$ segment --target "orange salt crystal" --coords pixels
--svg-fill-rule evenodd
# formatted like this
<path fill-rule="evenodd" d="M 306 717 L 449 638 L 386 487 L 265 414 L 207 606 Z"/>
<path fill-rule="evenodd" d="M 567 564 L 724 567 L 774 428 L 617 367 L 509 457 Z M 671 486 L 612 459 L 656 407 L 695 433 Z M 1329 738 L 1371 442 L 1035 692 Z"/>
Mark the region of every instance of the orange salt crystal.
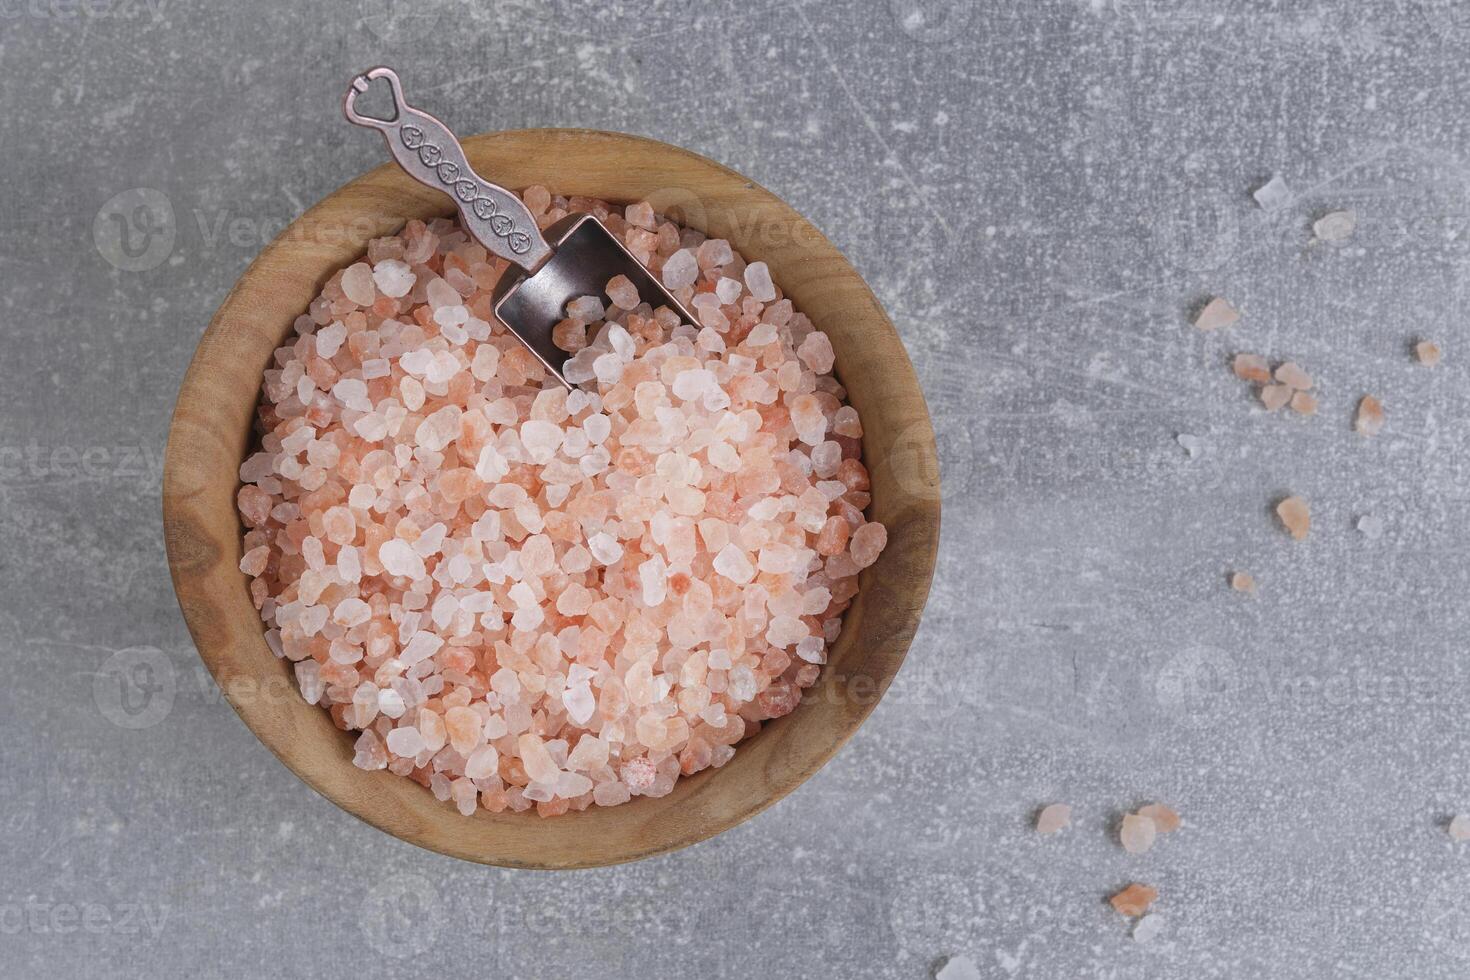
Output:
<path fill-rule="evenodd" d="M 1271 412 L 1277 411 L 1289 402 L 1293 393 L 1291 388 L 1284 384 L 1268 384 L 1260 390 L 1260 399 L 1264 407 Z"/>
<path fill-rule="evenodd" d="M 1299 414 L 1308 415 L 1314 415 L 1318 407 L 1317 397 L 1306 391 L 1297 391 L 1291 396 L 1290 407 Z"/>
<path fill-rule="evenodd" d="M 1253 595 L 1256 591 L 1256 583 L 1253 577 L 1249 573 L 1236 571 L 1232 573 L 1230 583 L 1232 588 L 1236 591 Z"/>
<path fill-rule="evenodd" d="M 1158 803 L 1154 803 L 1143 807 L 1138 810 L 1139 815 L 1147 817 L 1153 821 L 1158 833 L 1166 834 L 1178 829 L 1181 823 L 1178 813 L 1168 806 Z"/>
<path fill-rule="evenodd" d="M 1365 436 L 1373 436 L 1380 433 L 1384 424 L 1384 412 L 1382 404 L 1375 396 L 1365 395 L 1360 401 L 1355 422 L 1355 428 L 1358 433 Z"/>
<path fill-rule="evenodd" d="M 1310 529 L 1311 521 L 1309 505 L 1303 498 L 1296 496 L 1290 496 L 1281 501 L 1277 506 L 1276 511 L 1284 527 L 1294 539 L 1301 540 L 1306 537 Z"/>
<path fill-rule="evenodd" d="M 1200 311 L 1194 320 L 1194 324 L 1199 330 L 1210 331 L 1229 326 L 1239 320 L 1240 316 L 1239 312 L 1224 298 L 1216 297 L 1208 302 Z"/>
<path fill-rule="evenodd" d="M 1429 341 L 1422 341 L 1415 345 L 1415 355 L 1418 362 L 1426 366 L 1434 366 L 1440 363 L 1442 355 L 1441 348 L 1436 343 Z"/>
<path fill-rule="evenodd" d="M 1260 384 L 1269 384 L 1272 380 L 1272 374 L 1266 359 L 1260 355 L 1244 353 L 1240 353 L 1235 356 L 1232 362 L 1233 372 L 1241 379 Z"/>
<path fill-rule="evenodd" d="M 1158 898 L 1158 892 L 1153 887 L 1139 883 L 1133 883 L 1111 897 L 1109 901 L 1113 908 L 1121 914 L 1128 917 L 1142 916 Z"/>
<path fill-rule="evenodd" d="M 1295 363 L 1288 361 L 1278 366 L 1274 376 L 1276 381 L 1298 391 L 1304 391 L 1313 387 L 1313 379 Z"/>

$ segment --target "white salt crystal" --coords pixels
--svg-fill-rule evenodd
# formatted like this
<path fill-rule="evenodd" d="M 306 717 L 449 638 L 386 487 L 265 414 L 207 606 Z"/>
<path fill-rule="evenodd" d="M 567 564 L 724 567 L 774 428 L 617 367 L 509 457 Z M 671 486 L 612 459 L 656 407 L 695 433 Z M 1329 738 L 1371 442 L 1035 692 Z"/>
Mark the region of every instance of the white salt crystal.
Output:
<path fill-rule="evenodd" d="M 347 336 L 347 327 L 339 321 L 335 321 L 329 325 L 318 330 L 315 336 L 315 344 L 318 356 L 329 359 L 333 357 L 341 347 Z"/>
<path fill-rule="evenodd" d="M 406 758 L 412 758 L 424 749 L 424 741 L 418 729 L 412 725 L 393 729 L 387 736 L 387 748 L 395 755 Z"/>
<path fill-rule="evenodd" d="M 1129 814 L 1124 817 L 1120 833 L 1120 841 L 1125 850 L 1134 854 L 1140 854 L 1147 851 L 1153 846 L 1156 836 L 1156 825 L 1151 818 L 1135 814 Z"/>
<path fill-rule="evenodd" d="M 593 374 L 598 381 L 605 384 L 614 384 L 621 379 L 624 369 L 624 362 L 615 352 L 609 352 L 598 356 L 592 364 Z"/>
<path fill-rule="evenodd" d="M 1362 515 L 1357 520 L 1356 527 L 1364 536 L 1370 539 L 1378 539 L 1384 532 L 1384 523 L 1382 519 L 1374 515 Z"/>
<path fill-rule="evenodd" d="M 767 323 L 757 323 L 747 336 L 745 343 L 753 347 L 765 346 L 774 343 L 778 338 L 778 330 L 774 325 Z"/>
<path fill-rule="evenodd" d="M 744 551 L 732 543 L 725 546 L 716 556 L 713 562 L 714 570 L 737 584 L 744 584 L 752 580 L 756 571 Z"/>
<path fill-rule="evenodd" d="M 448 282 L 441 278 L 436 277 L 429 282 L 427 287 L 426 296 L 429 306 L 434 309 L 445 306 L 461 305 L 463 298 Z"/>
<path fill-rule="evenodd" d="M 766 263 L 762 262 L 754 262 L 747 266 L 744 273 L 745 283 L 753 298 L 763 303 L 774 301 L 776 297 L 776 291 Z"/>
<path fill-rule="evenodd" d="M 1292 193 L 1283 178 L 1278 175 L 1272 177 L 1267 183 L 1256 190 L 1253 195 L 1259 206 L 1268 211 L 1279 209 L 1289 203 L 1292 198 Z"/>
<path fill-rule="evenodd" d="M 405 665 L 410 667 L 435 655 L 444 644 L 443 639 L 431 632 L 421 630 L 416 632 L 400 652 L 399 658 Z"/>
<path fill-rule="evenodd" d="M 401 718 L 406 711 L 406 704 L 401 694 L 391 687 L 381 689 L 378 693 L 378 707 L 381 713 L 387 717 L 394 719 Z"/>
<path fill-rule="evenodd" d="M 600 413 L 593 413 L 583 420 L 582 427 L 586 434 L 588 440 L 595 445 L 600 445 L 609 437 L 611 430 L 611 422 L 608 416 Z"/>
<path fill-rule="evenodd" d="M 1158 936 L 1165 924 L 1164 917 L 1156 913 L 1149 913 L 1140 918 L 1133 928 L 1132 937 L 1136 942 L 1146 943 Z"/>
<path fill-rule="evenodd" d="M 742 287 L 739 281 L 726 277 L 721 277 L 716 284 L 715 293 L 720 303 L 726 305 L 733 304 L 741 295 Z"/>
<path fill-rule="evenodd" d="M 373 278 L 378 290 L 388 297 L 399 298 L 408 294 L 412 289 L 416 278 L 411 269 L 406 263 L 396 259 L 384 259 L 373 266 Z"/>
<path fill-rule="evenodd" d="M 665 262 L 662 271 L 662 279 L 665 286 L 672 290 L 682 289 L 693 285 L 699 275 L 699 266 L 694 253 L 688 249 L 680 249 L 672 254 Z"/>
<path fill-rule="evenodd" d="M 981 974 L 974 961 L 964 955 L 956 955 L 948 958 L 945 963 L 935 975 L 935 980 L 981 980 Z"/>
<path fill-rule="evenodd" d="M 1176 436 L 1176 440 L 1180 446 L 1184 449 L 1190 458 L 1196 458 L 1200 456 L 1204 450 L 1204 445 L 1202 440 L 1195 436 L 1190 434 L 1181 433 Z"/>
<path fill-rule="evenodd" d="M 1314 234 L 1318 240 L 1334 243 L 1350 239 L 1356 229 L 1357 219 L 1356 213 L 1351 210 L 1341 210 L 1328 213 L 1314 223 Z"/>
<path fill-rule="evenodd" d="M 596 701 L 588 685 L 584 683 L 566 689 L 562 695 L 562 700 L 570 719 L 578 725 L 583 725 L 590 720 L 596 709 Z"/>
<path fill-rule="evenodd" d="M 344 271 L 340 283 L 344 296 L 359 307 L 371 306 L 375 298 L 374 280 L 371 267 L 359 261 Z"/>
<path fill-rule="evenodd" d="M 563 430 L 553 422 L 533 419 L 522 423 L 519 431 L 522 443 L 530 455 L 533 462 L 544 464 L 550 461 L 562 444 Z"/>
<path fill-rule="evenodd" d="M 350 628 L 366 622 L 371 618 L 371 609 L 368 604 L 358 597 L 349 597 L 341 601 L 333 610 L 332 621 L 342 626 Z"/>
<path fill-rule="evenodd" d="M 569 302 L 566 307 L 567 316 L 583 323 L 593 323 L 603 319 L 606 311 L 601 299 L 597 296 L 587 295 L 575 299 Z"/>
<path fill-rule="evenodd" d="M 1450 822 L 1447 829 L 1451 838 L 1459 843 L 1470 839 L 1470 818 L 1465 815 L 1456 815 Z"/>
<path fill-rule="evenodd" d="M 599 532 L 588 538 L 587 545 L 593 557 L 600 563 L 604 565 L 611 565 L 622 556 L 624 548 L 615 539 L 605 532 Z"/>
<path fill-rule="evenodd" d="M 335 383 L 332 389 L 332 393 L 340 402 L 348 407 L 358 411 L 369 412 L 374 408 L 367 396 L 367 385 L 360 379 L 342 378 Z"/>
<path fill-rule="evenodd" d="M 686 401 L 697 399 L 717 385 L 716 376 L 710 371 L 705 369 L 692 369 L 681 372 L 676 376 L 672 385 L 672 390 L 676 397 Z"/>
<path fill-rule="evenodd" d="M 414 579 L 422 578 L 426 573 L 424 561 L 407 542 L 395 537 L 384 543 L 379 550 L 379 560 L 389 574 L 405 576 Z"/>
<path fill-rule="evenodd" d="M 666 597 L 667 581 L 667 567 L 662 558 L 655 556 L 639 565 L 639 572 L 643 602 L 651 608 L 661 605 Z"/>
<path fill-rule="evenodd" d="M 499 754 L 494 746 L 484 745 L 473 753 L 466 762 L 465 769 L 465 776 L 471 779 L 486 779 L 498 773 Z"/>
<path fill-rule="evenodd" d="M 311 659 L 306 659 L 295 664 L 293 669 L 303 698 L 310 704 L 317 704 L 325 689 L 325 683 L 320 676 L 320 664 Z"/>

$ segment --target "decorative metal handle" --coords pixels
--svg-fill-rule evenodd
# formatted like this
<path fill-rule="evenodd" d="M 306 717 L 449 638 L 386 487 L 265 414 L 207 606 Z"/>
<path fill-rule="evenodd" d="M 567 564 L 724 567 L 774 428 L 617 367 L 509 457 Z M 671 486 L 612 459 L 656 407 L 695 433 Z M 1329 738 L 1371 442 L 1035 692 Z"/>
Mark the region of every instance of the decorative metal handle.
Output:
<path fill-rule="evenodd" d="M 406 104 L 398 75 L 388 67 L 376 67 L 354 78 L 344 100 L 344 113 L 351 123 L 381 131 L 395 160 L 408 174 L 425 185 L 449 194 L 455 201 L 467 231 L 493 253 L 534 272 L 552 253 L 529 210 L 514 194 L 474 173 L 458 140 L 440 120 Z M 392 119 L 382 119 L 357 113 L 354 102 L 376 79 L 386 79 L 391 87 L 395 111 Z"/>

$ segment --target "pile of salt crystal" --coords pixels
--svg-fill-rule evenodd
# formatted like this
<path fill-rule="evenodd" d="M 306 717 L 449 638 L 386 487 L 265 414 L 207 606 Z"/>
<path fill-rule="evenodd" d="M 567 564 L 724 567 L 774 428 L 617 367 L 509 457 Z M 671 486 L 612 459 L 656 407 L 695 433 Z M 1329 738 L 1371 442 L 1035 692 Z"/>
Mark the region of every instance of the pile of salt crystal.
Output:
<path fill-rule="evenodd" d="M 728 762 L 740 740 L 798 706 L 802 690 L 814 683 L 857 588 L 856 577 L 887 544 L 883 526 L 865 520 L 869 483 L 860 455 L 861 423 L 832 372 L 832 344 L 779 291 L 763 263 L 745 263 L 728 245 L 659 219 L 645 201 L 618 211 L 596 200 L 554 198 L 541 187 L 523 197 L 543 228 L 573 210 L 593 212 L 701 319 L 694 327 L 642 302 L 626 278 L 609 281 L 606 296 L 574 300 L 555 332 L 577 391 L 550 385 L 537 359 L 493 320 L 490 292 L 506 267 L 449 221 L 411 222 L 400 236 L 372 240 L 365 257 L 328 281 L 264 376 L 260 449 L 242 464 L 238 506 L 247 526 L 242 563 L 273 652 L 292 661 L 303 697 L 328 709 L 339 728 L 358 731 L 353 764 L 409 776 L 464 812 L 537 809 L 543 816 L 668 793 L 679 776 Z"/>

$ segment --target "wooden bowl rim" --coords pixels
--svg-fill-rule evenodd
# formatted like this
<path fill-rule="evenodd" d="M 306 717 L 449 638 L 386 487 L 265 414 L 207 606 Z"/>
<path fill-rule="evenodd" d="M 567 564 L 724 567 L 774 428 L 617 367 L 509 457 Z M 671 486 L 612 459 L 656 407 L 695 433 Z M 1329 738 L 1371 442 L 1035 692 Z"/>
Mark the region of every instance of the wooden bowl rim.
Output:
<path fill-rule="evenodd" d="M 762 760 L 766 792 L 718 814 L 691 821 L 663 812 L 673 802 L 701 791 L 813 704 L 805 704 L 743 743 L 727 767 L 681 778 L 671 795 L 544 820 L 532 812 L 462 816 L 415 783 L 382 771 L 366 772 L 350 766 L 350 747 L 321 764 L 293 748 L 297 722 L 316 729 L 311 713 L 331 724 L 326 711 L 301 699 L 292 678 L 283 705 L 239 695 L 236 681 L 290 668 L 268 652 L 262 629 L 244 637 L 217 630 L 217 603 L 244 609 L 259 623 L 239 566 L 241 528 L 236 526 L 233 545 L 211 541 L 194 519 L 194 500 L 228 484 L 231 506 L 241 481 L 218 465 L 196 480 L 190 467 L 227 441 L 230 405 L 203 382 L 212 371 L 240 373 L 237 355 L 226 335 L 229 326 L 269 303 L 266 273 L 299 264 L 322 269 L 317 285 L 354 258 L 324 246 L 310 231 L 349 210 L 375 211 L 373 200 L 385 195 L 403 199 L 402 220 L 434 212 L 454 213 L 448 197 L 426 190 L 390 162 L 358 177 L 318 201 L 261 251 L 225 297 L 198 343 L 175 404 L 165 453 L 162 502 L 167 556 L 176 595 L 198 654 L 245 725 L 298 777 L 341 808 L 388 834 L 433 851 L 478 863 L 520 868 L 565 869 L 613 865 L 677 850 L 732 828 L 777 802 L 816 772 L 848 741 L 876 705 L 905 658 L 927 597 L 937 554 L 939 531 L 938 461 L 933 432 L 918 382 L 899 337 L 871 290 L 841 253 L 791 206 L 742 174 L 688 150 L 643 137 L 591 129 L 522 129 L 482 134 L 463 141 L 472 164 L 486 176 L 519 188 L 543 181 L 513 181 L 497 172 L 493 158 L 513 158 L 552 146 L 585 153 L 623 151 L 652 162 L 652 170 L 687 180 L 696 173 L 720 194 L 734 194 L 750 207 L 768 209 L 801 230 L 802 261 L 825 262 L 824 286 L 837 289 L 865 316 L 864 346 L 894 363 L 886 392 L 918 406 L 902 435 L 906 471 L 923 484 L 912 505 L 919 517 L 904 524 L 907 560 L 897 586 L 878 576 L 886 558 L 862 573 L 860 596 L 849 611 L 832 662 L 858 631 L 852 620 L 864 596 L 876 590 L 883 593 L 882 612 L 898 611 L 881 622 L 882 643 L 869 660 L 879 668 L 872 699 L 856 706 L 823 746 L 805 749 L 810 758 L 800 770 L 773 771 L 771 758 Z M 598 824 L 651 804 L 662 804 L 656 827 L 632 829 L 616 818 L 628 841 L 611 848 L 598 839 Z M 380 797 L 398 795 L 385 778 L 423 795 L 436 811 L 404 816 Z M 586 853 L 545 844 L 585 820 Z M 538 824 L 532 833 L 508 834 L 508 820 Z M 182 420 L 197 412 L 220 428 L 201 427 Z M 237 659 L 241 642 L 259 662 Z M 288 321 L 276 331 L 276 345 L 291 331 Z M 783 271 L 773 261 L 771 269 L 780 283 Z M 838 348 L 838 373 L 842 372 L 843 350 Z M 865 435 L 864 459 L 872 453 Z M 830 663 L 817 686 L 827 682 Z"/>

